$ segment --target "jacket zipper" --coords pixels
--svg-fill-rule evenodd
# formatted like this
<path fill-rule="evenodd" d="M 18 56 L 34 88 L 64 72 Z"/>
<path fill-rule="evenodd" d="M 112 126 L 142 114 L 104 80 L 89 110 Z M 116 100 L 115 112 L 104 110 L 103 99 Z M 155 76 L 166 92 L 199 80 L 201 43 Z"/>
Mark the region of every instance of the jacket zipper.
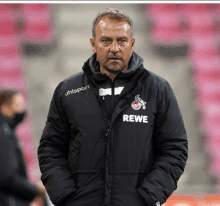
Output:
<path fill-rule="evenodd" d="M 112 88 L 111 86 L 112 91 L 112 95 L 111 110 L 111 115 L 108 119 L 108 125 L 106 135 L 107 140 L 108 142 L 108 138 L 111 124 L 111 119 L 110 121 L 113 111 L 114 101 L 113 97 L 114 99 L 114 79 L 111 84 Z"/>
<path fill-rule="evenodd" d="M 112 88 L 112 99 L 111 106 L 112 104 L 111 109 L 111 117 L 113 112 L 114 108 L 113 110 L 114 106 L 114 79 L 111 84 Z"/>
<path fill-rule="evenodd" d="M 108 139 L 109 134 L 111 123 L 111 122 L 112 121 L 108 120 L 108 125 L 106 135 L 107 141 Z"/>

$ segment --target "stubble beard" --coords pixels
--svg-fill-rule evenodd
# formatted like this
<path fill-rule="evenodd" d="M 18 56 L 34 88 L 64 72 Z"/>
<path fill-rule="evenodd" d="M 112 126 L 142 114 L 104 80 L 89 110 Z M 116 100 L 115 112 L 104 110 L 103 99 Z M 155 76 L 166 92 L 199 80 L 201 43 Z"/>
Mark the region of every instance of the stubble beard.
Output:
<path fill-rule="evenodd" d="M 125 64 L 124 63 L 118 64 L 120 63 L 114 64 L 108 64 L 107 62 L 107 64 L 103 66 L 109 73 L 116 75 L 123 71 L 125 67 Z"/>

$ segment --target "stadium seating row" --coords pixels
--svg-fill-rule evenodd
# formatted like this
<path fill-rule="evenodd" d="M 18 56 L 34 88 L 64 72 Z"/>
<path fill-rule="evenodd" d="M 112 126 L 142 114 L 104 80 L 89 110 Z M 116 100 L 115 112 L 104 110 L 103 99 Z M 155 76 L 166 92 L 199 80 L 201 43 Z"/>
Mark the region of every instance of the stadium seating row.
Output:
<path fill-rule="evenodd" d="M 50 16 L 51 14 L 49 4 L 0 4 L 0 76 L 0 88 L 15 88 L 22 92 L 24 96 L 28 107 L 28 94 L 25 76 L 25 69 L 21 49 L 21 43 L 26 42 L 32 42 L 47 43 L 52 41 L 54 37 L 53 29 Z M 26 164 L 30 181 L 36 184 L 39 180 L 37 159 L 34 146 L 32 127 L 32 120 L 29 112 L 26 119 L 19 127 L 17 132 L 21 143 L 26 161 Z"/>
<path fill-rule="evenodd" d="M 187 44 L 189 48 L 188 57 L 191 63 L 194 74 L 193 75 L 193 82 L 197 91 L 197 96 L 195 100 L 195 103 L 202 113 L 201 123 L 201 127 L 207 138 L 205 147 L 211 156 L 212 158 L 210 170 L 218 177 L 218 182 L 220 182 L 220 127 L 219 129 L 220 121 L 220 60 L 219 56 L 220 40 L 220 4 L 151 4 L 147 9 L 147 15 L 149 16 L 152 23 L 151 38 L 152 42 L 156 45 L 161 45 L 161 47 L 169 45 L 173 45 L 177 47 L 183 44 Z"/>

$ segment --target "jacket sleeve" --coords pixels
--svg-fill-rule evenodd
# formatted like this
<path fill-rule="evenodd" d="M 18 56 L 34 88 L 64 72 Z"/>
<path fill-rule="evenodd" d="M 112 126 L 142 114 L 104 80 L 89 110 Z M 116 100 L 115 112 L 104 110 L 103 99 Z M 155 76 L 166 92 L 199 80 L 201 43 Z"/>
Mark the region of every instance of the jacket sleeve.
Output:
<path fill-rule="evenodd" d="M 18 170 L 18 166 L 19 168 L 18 162 L 17 155 L 14 149 L 14 142 L 10 140 L 9 136 L 8 136 L 4 130 L 4 129 L 8 130 L 7 129 L 2 127 L 0 130 L 0 149 L 1 153 L 0 158 L 0 163 L 1 167 L 0 172 L 0 191 L 5 194 L 8 195 L 10 194 L 16 197 L 25 201 L 30 202 L 39 194 L 39 190 L 38 187 L 30 183 L 27 178 L 25 178 L 19 175 Z"/>
<path fill-rule="evenodd" d="M 69 124 L 63 107 L 62 99 L 61 99 L 64 94 L 62 90 L 65 86 L 65 82 L 61 82 L 57 87 L 52 98 L 47 118 L 46 125 L 43 132 L 38 149 L 38 156 L 40 169 L 42 174 L 41 179 L 53 204 L 58 205 L 64 205 L 64 201 L 65 201 L 76 192 L 76 186 L 72 175 L 68 166 L 68 162 L 67 160 L 70 130 Z"/>
<path fill-rule="evenodd" d="M 188 158 L 188 143 L 185 129 L 181 114 L 175 97 L 173 92 L 168 82 L 165 82 L 165 86 L 159 88 L 159 92 L 157 106 L 157 112 L 154 123 L 154 130 L 153 134 L 155 151 L 156 151 L 156 158 L 154 163 L 149 173 L 145 176 L 140 184 L 136 189 L 145 201 L 149 206 L 154 205 L 163 204 L 167 199 L 173 192 L 177 187 L 177 182 L 182 174 L 184 170 L 187 158 Z"/>

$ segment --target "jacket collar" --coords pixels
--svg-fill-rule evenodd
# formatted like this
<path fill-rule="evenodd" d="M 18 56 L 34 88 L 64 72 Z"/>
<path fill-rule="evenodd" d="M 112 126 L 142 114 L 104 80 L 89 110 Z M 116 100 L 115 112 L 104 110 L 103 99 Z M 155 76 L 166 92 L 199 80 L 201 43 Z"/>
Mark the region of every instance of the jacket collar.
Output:
<path fill-rule="evenodd" d="M 117 115 L 119 115 L 124 109 L 130 105 L 131 101 L 133 101 L 135 96 L 135 95 L 139 94 L 143 83 L 142 79 L 146 80 L 145 75 L 149 76 L 148 72 L 144 72 L 146 71 L 143 66 L 143 59 L 135 53 L 133 51 L 131 58 L 129 62 L 129 66 L 128 70 L 124 73 L 120 73 L 116 76 L 115 80 L 122 79 L 126 79 L 127 77 L 127 83 L 122 91 L 120 100 L 117 104 L 113 112 L 112 118 L 112 122 L 116 119 Z M 89 88 L 95 93 L 97 97 L 99 93 L 97 84 L 101 81 L 105 81 L 111 79 L 105 74 L 103 74 L 99 72 L 99 64 L 96 60 L 96 54 L 94 54 L 84 63 L 83 70 L 84 72 L 87 77 L 89 83 L 91 87 Z"/>
<path fill-rule="evenodd" d="M 90 77 L 88 78 L 92 78 L 97 82 L 104 81 L 110 78 L 105 74 L 100 73 L 100 65 L 98 61 L 96 59 L 96 53 L 94 53 L 85 63 L 83 67 L 83 69 L 86 75 Z M 143 59 L 138 55 L 134 52 L 133 51 L 129 62 L 128 70 L 124 73 L 119 73 L 117 76 L 117 78 L 124 79 L 122 78 L 127 78 L 132 76 L 138 68 L 142 66 L 143 68 Z"/>

